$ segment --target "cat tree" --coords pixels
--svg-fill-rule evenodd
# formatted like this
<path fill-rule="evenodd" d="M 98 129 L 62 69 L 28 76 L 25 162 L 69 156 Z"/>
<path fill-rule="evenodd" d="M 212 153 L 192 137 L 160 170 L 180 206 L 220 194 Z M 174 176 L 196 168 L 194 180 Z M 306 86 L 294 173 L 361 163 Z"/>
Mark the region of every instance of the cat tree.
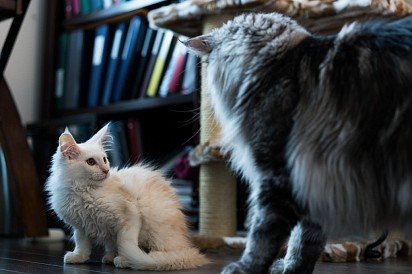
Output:
<path fill-rule="evenodd" d="M 273 12 L 280 12 L 293 18 L 313 33 L 322 34 L 337 33 L 345 23 L 357 20 L 361 21 L 377 17 L 398 17 L 412 13 L 411 7 L 402 0 L 311 0 L 195 0 L 189 0 L 184 2 L 167 6 L 151 11 L 148 15 L 151 25 L 158 28 L 170 29 L 176 33 L 191 37 L 206 33 L 222 24 L 236 15 L 246 11 Z M 226 166 L 223 160 L 224 156 L 219 154 L 219 126 L 211 110 L 209 94 L 207 90 L 205 73 L 202 73 L 201 102 L 201 142 L 192 158 L 193 162 L 200 164 L 200 234 L 215 237 L 235 235 L 236 231 L 236 180 Z M 202 64 L 202 72 L 206 70 L 206 64 Z"/>

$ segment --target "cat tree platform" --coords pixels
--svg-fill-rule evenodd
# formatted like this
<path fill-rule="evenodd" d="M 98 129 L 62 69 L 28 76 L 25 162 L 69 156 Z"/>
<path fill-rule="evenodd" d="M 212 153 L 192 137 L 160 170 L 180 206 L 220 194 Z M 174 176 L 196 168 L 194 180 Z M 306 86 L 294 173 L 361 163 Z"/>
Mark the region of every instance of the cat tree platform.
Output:
<path fill-rule="evenodd" d="M 240 13 L 253 11 L 258 12 L 278 12 L 289 16 L 293 18 L 310 31 L 317 34 L 329 34 L 338 32 L 344 24 L 355 20 L 362 21 L 378 17 L 388 18 L 405 16 L 412 13 L 411 7 L 401 0 L 276 0 L 189 0 L 184 2 L 163 7 L 151 11 L 148 15 L 152 27 L 168 29 L 180 35 L 191 37 L 210 32 L 214 28 L 220 27 L 224 23 Z M 219 155 L 219 136 L 220 128 L 214 117 L 206 84 L 206 74 L 202 72 L 201 103 L 201 143 L 191 160 L 200 165 L 200 225 L 199 234 L 214 239 L 224 236 L 232 236 L 236 234 L 236 180 L 234 176 L 228 169 L 225 163 L 226 155 Z M 204 72 L 207 64 L 202 64 L 202 71 Z"/>

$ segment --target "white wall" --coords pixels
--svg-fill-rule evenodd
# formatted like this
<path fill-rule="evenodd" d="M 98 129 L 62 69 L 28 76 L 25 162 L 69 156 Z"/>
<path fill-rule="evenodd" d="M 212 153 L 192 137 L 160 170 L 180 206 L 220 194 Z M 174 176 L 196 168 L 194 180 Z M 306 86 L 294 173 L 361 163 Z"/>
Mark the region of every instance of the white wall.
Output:
<path fill-rule="evenodd" d="M 45 9 L 47 1 L 41 0 L 32 0 L 24 20 L 10 59 L 5 71 L 6 79 L 9 85 L 21 116 L 23 123 L 35 121 L 39 119 L 39 109 L 41 92 L 40 91 L 42 78 L 43 42 L 43 38 L 45 26 Z M 2 46 L 6 37 L 9 28 L 11 24 L 11 20 L 0 22 L 0 45 Z"/>

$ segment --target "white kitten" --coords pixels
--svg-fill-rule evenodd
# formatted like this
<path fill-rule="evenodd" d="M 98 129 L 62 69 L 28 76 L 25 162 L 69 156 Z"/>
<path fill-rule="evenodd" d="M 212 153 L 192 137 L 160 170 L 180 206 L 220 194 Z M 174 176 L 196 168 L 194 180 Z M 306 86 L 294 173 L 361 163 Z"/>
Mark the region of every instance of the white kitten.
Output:
<path fill-rule="evenodd" d="M 135 166 L 119 170 L 110 168 L 104 146 L 109 140 L 108 128 L 106 125 L 88 141 L 78 145 L 67 129 L 59 138 L 59 145 L 52 161 L 51 174 L 47 181 L 46 188 L 50 196 L 49 201 L 50 205 L 61 219 L 72 227 L 74 231 L 75 248 L 73 252 L 68 252 L 64 258 L 65 263 L 82 263 L 90 258 L 92 242 L 105 246 L 106 253 L 102 260 L 105 264 L 113 262 L 116 267 L 130 267 L 135 269 L 168 270 L 193 268 L 205 264 L 207 260 L 199 251 L 191 246 L 187 237 L 188 230 L 184 216 L 180 209 L 181 206 L 170 183 L 163 177 L 161 173 L 144 166 Z M 149 254 L 142 250 L 150 250 Z"/>

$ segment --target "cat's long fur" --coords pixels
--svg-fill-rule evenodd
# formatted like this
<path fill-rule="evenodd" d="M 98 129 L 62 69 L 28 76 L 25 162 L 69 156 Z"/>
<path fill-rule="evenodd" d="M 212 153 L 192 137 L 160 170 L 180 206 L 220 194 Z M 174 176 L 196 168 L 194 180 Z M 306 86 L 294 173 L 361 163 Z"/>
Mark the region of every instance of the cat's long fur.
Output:
<path fill-rule="evenodd" d="M 397 228 L 410 234 L 412 219 L 412 16 L 396 21 L 378 21 L 346 25 L 336 36 L 314 36 L 288 17 L 277 14 L 252 14 L 240 15 L 209 34 L 188 40 L 184 43 L 196 53 L 205 57 L 208 63 L 207 76 L 214 110 L 222 128 L 222 144 L 232 152 L 231 164 L 250 184 L 253 216 L 246 249 L 240 261 L 225 268 L 224 273 L 288 273 L 311 273 L 326 240 L 325 235 L 361 235 L 370 231 Z M 290 236 L 286 257 L 278 261 L 279 247 Z"/>
<path fill-rule="evenodd" d="M 161 173 L 149 167 L 137 165 L 119 170 L 112 168 L 106 176 L 110 164 L 103 159 L 107 156 L 103 148 L 105 141 L 108 137 L 107 127 L 105 127 L 87 142 L 82 144 L 76 144 L 68 131 L 62 134 L 59 146 L 54 156 L 50 175 L 46 187 L 50 196 L 49 201 L 51 206 L 60 218 L 74 229 L 75 250 L 66 254 L 64 259 L 66 263 L 81 263 L 87 260 L 90 255 L 92 242 L 106 247 L 106 254 L 102 262 L 109 263 L 113 262 L 118 267 L 131 267 L 135 269 L 160 270 L 171 270 L 193 268 L 203 264 L 207 261 L 196 249 L 191 246 L 187 237 L 188 231 L 184 216 L 180 209 L 180 204 L 173 189 Z M 96 165 L 90 166 L 85 162 L 92 157 L 96 161 Z"/>

